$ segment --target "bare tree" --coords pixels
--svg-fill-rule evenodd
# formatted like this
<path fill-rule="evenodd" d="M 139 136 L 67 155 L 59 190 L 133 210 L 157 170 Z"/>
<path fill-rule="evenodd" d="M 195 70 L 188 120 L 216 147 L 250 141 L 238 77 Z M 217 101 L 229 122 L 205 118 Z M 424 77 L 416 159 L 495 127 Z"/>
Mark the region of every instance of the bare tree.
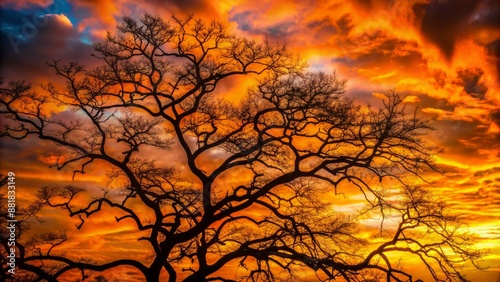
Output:
<path fill-rule="evenodd" d="M 310 73 L 282 45 L 264 41 L 260 43 L 228 33 L 222 23 L 174 18 L 170 23 L 156 16 L 146 15 L 139 21 L 125 17 L 117 35 L 108 34 L 106 40 L 95 45 L 95 57 L 102 61 L 101 66 L 88 70 L 78 63 L 62 64 L 56 60 L 51 66 L 67 83 L 63 90 L 51 84 L 46 85 L 43 93 L 34 93 L 27 82 L 11 82 L 1 88 L 0 113 L 3 120 L 1 136 L 22 140 L 31 135 L 56 144 L 65 152 L 65 157 L 53 165 L 54 169 L 74 168 L 74 175 L 83 174 L 97 161 L 108 163 L 109 190 L 98 197 L 89 198 L 87 206 L 79 207 L 72 201 L 86 190 L 76 186 L 41 188 L 31 209 L 31 215 L 44 207 L 60 208 L 79 220 L 75 227 L 80 228 L 106 205 L 116 209 L 116 222 L 131 221 L 145 236 L 136 239 L 150 243 L 152 256 L 149 261 L 125 259 L 103 262 L 86 259 L 74 260 L 60 254 L 69 236 L 64 232 L 37 234 L 20 244 L 19 269 L 36 281 L 54 281 L 69 271 L 79 270 L 84 280 L 92 270 L 99 272 L 121 266 L 133 267 L 143 274 L 147 281 L 159 281 L 162 269 L 172 282 L 182 277 L 186 281 L 277 281 L 305 273 L 315 273 L 317 280 L 378 281 L 413 281 L 412 277 L 391 253 L 418 257 L 437 281 L 466 281 L 459 268 L 467 261 L 475 264 L 481 254 L 468 246 L 470 236 L 460 232 L 460 218 L 449 213 L 445 204 L 434 199 L 423 189 L 409 185 L 408 177 L 423 178 L 426 169 L 434 169 L 430 158 L 436 151 L 421 139 L 430 125 L 405 107 L 401 96 L 390 90 L 379 108 L 360 106 L 344 94 L 345 82 L 334 74 Z M 366 208 L 348 213 L 339 211 L 326 194 L 355 187 L 366 198 Z M 233 76 L 249 75 L 257 79 L 256 86 L 241 94 L 242 101 L 230 102 L 218 86 Z M 381 218 L 379 238 L 373 243 L 361 237 L 359 220 L 364 217 Z M 184 158 L 167 164 L 142 153 L 145 147 L 167 157 L 171 150 L 181 151 Z M 64 105 L 72 118 L 63 119 L 45 109 L 50 104 Z M 238 265 L 241 275 L 223 276 L 226 265 Z M 379 187 L 383 180 L 393 188 L 384 190 Z M 178 163 L 185 164 L 186 170 L 178 170 Z"/>

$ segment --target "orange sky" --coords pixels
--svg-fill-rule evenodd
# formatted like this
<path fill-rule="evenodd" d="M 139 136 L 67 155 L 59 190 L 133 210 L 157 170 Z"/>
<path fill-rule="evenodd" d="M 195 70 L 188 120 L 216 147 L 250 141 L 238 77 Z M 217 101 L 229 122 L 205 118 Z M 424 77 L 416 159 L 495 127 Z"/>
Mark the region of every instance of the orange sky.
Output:
<path fill-rule="evenodd" d="M 165 4 L 161 1 L 99 1 L 77 0 L 72 2 L 43 0 L 6 0 L 1 3 L 1 45 L 2 64 L 0 75 L 10 79 L 25 79 L 37 84 L 48 81 L 59 81 L 44 64 L 52 59 L 77 60 L 89 66 L 96 63 L 89 55 L 92 51 L 91 43 L 100 41 L 108 30 L 114 33 L 122 15 L 137 17 L 146 12 L 154 13 L 164 16 L 193 14 L 198 17 L 223 20 L 237 35 L 260 39 L 267 36 L 274 41 L 286 41 L 289 49 L 307 62 L 310 70 L 328 72 L 336 71 L 339 76 L 347 79 L 347 95 L 356 98 L 359 103 L 378 103 L 377 93 L 382 93 L 391 88 L 408 95 L 407 107 L 418 107 L 419 114 L 435 119 L 432 124 L 437 129 L 428 136 L 429 142 L 443 148 L 444 152 L 433 159 L 445 173 L 428 175 L 428 188 L 464 214 L 464 219 L 470 230 L 479 236 L 478 247 L 490 251 L 482 263 L 490 268 L 486 272 L 472 271 L 469 278 L 475 281 L 495 281 L 500 278 L 500 25 L 500 4 L 495 0 L 419 0 L 397 1 L 366 0 L 344 1 L 243 1 L 175 0 Z M 68 182 L 71 178 L 71 172 L 49 170 L 48 166 L 61 151 L 49 144 L 31 138 L 25 142 L 1 140 L 1 172 L 14 171 L 18 177 L 18 196 L 23 202 L 33 199 L 34 191 L 41 186 Z M 65 248 L 106 261 L 114 256 L 147 257 L 147 251 L 139 245 L 127 247 L 115 242 L 112 253 L 95 252 L 119 239 L 132 241 L 138 236 L 127 231 L 133 230 L 133 226 L 115 223 L 114 217 L 98 217 L 79 232 L 75 232 L 76 221 L 61 213 L 47 211 L 44 215 L 48 225 L 35 228 L 40 230 L 54 226 L 68 229 L 74 238 Z M 106 174 L 98 166 L 92 168 L 88 176 L 78 176 L 75 181 L 89 189 L 89 193 L 100 193 L 100 187 L 105 185 Z M 225 84 L 221 95 L 235 95 L 250 83 L 242 79 L 235 79 L 233 84 Z M 33 32 L 23 33 L 24 23 L 38 17 L 45 22 Z M 355 206 L 358 199 L 353 194 L 347 203 Z M 182 158 L 174 153 L 168 158 Z M 53 112 L 62 110 L 54 106 Z"/>

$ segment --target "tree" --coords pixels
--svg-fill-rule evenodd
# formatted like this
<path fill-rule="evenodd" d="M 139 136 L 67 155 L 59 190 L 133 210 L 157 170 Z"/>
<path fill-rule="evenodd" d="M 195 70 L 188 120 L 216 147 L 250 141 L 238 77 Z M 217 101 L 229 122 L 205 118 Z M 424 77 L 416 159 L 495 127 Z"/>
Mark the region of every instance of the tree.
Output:
<path fill-rule="evenodd" d="M 434 169 L 431 158 L 437 149 L 425 144 L 422 137 L 430 127 L 426 121 L 406 109 L 402 97 L 389 90 L 380 108 L 360 106 L 345 95 L 345 81 L 332 74 L 307 72 L 283 45 L 265 40 L 261 43 L 230 34 L 221 23 L 188 18 L 166 21 L 156 16 L 146 15 L 138 21 L 125 17 L 117 35 L 108 34 L 105 41 L 95 44 L 95 56 L 103 64 L 90 70 L 75 62 L 64 65 L 55 60 L 50 66 L 67 82 L 63 89 L 48 83 L 41 94 L 33 92 L 29 84 L 23 81 L 11 82 L 1 88 L 0 113 L 4 119 L 1 136 L 17 139 L 33 136 L 58 145 L 66 154 L 53 165 L 54 169 L 74 169 L 73 176 L 85 173 L 90 166 L 105 163 L 110 167 L 108 189 L 102 195 L 89 197 L 86 206 L 75 204 L 74 199 L 84 194 L 85 189 L 74 185 L 41 188 L 28 214 L 33 215 L 45 208 L 60 208 L 78 220 L 78 229 L 106 206 L 116 211 L 116 222 L 133 222 L 151 248 L 152 258 L 148 261 L 121 259 L 105 262 L 71 258 L 60 251 L 69 237 L 64 231 L 39 234 L 19 243 L 18 268 L 35 280 L 55 281 L 69 271 L 79 270 L 83 280 L 92 271 L 99 272 L 121 266 L 130 266 L 142 273 L 147 281 L 159 281 L 162 270 L 171 282 L 181 278 L 185 281 L 276 281 L 305 272 L 314 273 L 318 280 L 377 281 L 412 281 L 412 276 L 390 254 L 401 253 L 419 258 L 435 279 L 466 281 L 459 268 L 467 261 L 474 263 L 482 255 L 468 246 L 470 235 L 460 232 L 460 218 L 449 213 L 444 203 L 433 199 L 424 189 L 409 184 L 408 176 L 422 178 L 426 169 Z M 365 196 L 366 208 L 348 213 L 336 210 L 329 192 L 352 191 L 353 187 Z M 219 86 L 234 77 L 244 75 L 256 78 L 257 82 L 238 103 L 228 99 Z M 380 217 L 379 238 L 375 243 L 361 237 L 359 220 L 364 217 Z M 174 150 L 182 152 L 184 158 L 167 164 L 156 157 Z M 224 278 L 222 270 L 229 265 L 238 265 L 242 274 Z M 46 109 L 53 104 L 65 106 L 65 119 Z M 142 152 L 155 148 L 155 156 L 147 156 Z M 387 183 L 392 189 L 380 189 L 381 182 Z M 396 225 L 387 224 L 391 219 Z"/>

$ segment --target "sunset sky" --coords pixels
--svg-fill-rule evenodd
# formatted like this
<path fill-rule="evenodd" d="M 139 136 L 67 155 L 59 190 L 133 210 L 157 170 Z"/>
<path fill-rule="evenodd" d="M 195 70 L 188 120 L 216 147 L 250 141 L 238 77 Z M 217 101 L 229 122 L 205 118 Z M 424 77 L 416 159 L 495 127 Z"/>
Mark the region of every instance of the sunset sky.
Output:
<path fill-rule="evenodd" d="M 5 0 L 0 4 L 1 64 L 0 75 L 8 80 L 25 79 L 35 86 L 50 81 L 59 81 L 45 63 L 54 59 L 65 61 L 79 61 L 90 67 L 96 65 L 92 44 L 103 39 L 107 31 L 114 33 L 123 16 L 139 17 L 147 12 L 164 16 L 191 14 L 209 20 L 215 19 L 223 21 L 235 34 L 260 40 L 266 36 L 276 42 L 285 41 L 289 49 L 307 62 L 309 70 L 329 73 L 336 71 L 339 76 L 347 79 L 347 95 L 355 98 L 358 103 L 377 103 L 379 94 L 393 88 L 398 92 L 408 95 L 407 107 L 416 108 L 419 114 L 435 120 L 431 123 L 435 129 L 427 138 L 429 143 L 443 148 L 443 152 L 433 158 L 444 173 L 427 175 L 429 189 L 463 214 L 470 231 L 479 235 L 477 247 L 489 251 L 481 265 L 489 267 L 486 271 L 470 271 L 470 278 L 476 281 L 495 281 L 500 278 L 500 2 L 496 0 L 405 0 L 302 1 L 296 0 L 258 1 L 231 0 L 223 1 L 195 0 L 152 1 L 42 0 Z M 21 201 L 33 200 L 34 191 L 44 185 L 55 185 L 71 182 L 71 172 L 49 170 L 48 166 L 57 158 L 58 151 L 50 144 L 32 138 L 22 141 L 0 139 L 0 172 L 15 171 L 18 181 L 18 196 Z M 146 257 L 148 252 L 139 245 L 125 247 L 120 240 L 132 240 L 138 236 L 127 231 L 134 228 L 125 224 L 116 225 L 113 218 L 100 217 L 98 221 L 90 222 L 87 228 L 75 232 L 75 220 L 55 210 L 44 214 L 48 226 L 73 231 L 72 239 L 67 248 L 105 260 L 115 256 Z M 99 192 L 105 181 L 105 171 L 95 166 L 87 176 L 76 177 L 75 181 L 93 191 Z M 239 85 L 227 87 L 228 96 L 235 95 L 249 87 L 242 78 Z M 104 246 L 115 249 L 115 253 L 94 252 Z"/>

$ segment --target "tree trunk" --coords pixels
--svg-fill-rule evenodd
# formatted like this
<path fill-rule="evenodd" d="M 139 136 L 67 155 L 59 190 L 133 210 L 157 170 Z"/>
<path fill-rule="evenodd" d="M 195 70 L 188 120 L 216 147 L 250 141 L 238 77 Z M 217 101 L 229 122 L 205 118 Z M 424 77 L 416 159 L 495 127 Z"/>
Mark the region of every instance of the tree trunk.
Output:
<path fill-rule="evenodd" d="M 160 274 L 159 272 L 155 272 L 151 271 L 152 272 L 148 272 L 145 277 L 147 282 L 159 282 L 160 280 L 159 274 Z"/>
<path fill-rule="evenodd" d="M 211 207 L 211 183 L 206 183 L 208 184 L 204 184 L 203 191 L 203 206 L 205 210 L 205 211 Z"/>
<path fill-rule="evenodd" d="M 145 273 L 145 277 L 147 282 L 160 282 L 160 275 L 162 267 L 162 265 L 157 257 L 153 263 L 151 265 L 147 273 Z"/>

